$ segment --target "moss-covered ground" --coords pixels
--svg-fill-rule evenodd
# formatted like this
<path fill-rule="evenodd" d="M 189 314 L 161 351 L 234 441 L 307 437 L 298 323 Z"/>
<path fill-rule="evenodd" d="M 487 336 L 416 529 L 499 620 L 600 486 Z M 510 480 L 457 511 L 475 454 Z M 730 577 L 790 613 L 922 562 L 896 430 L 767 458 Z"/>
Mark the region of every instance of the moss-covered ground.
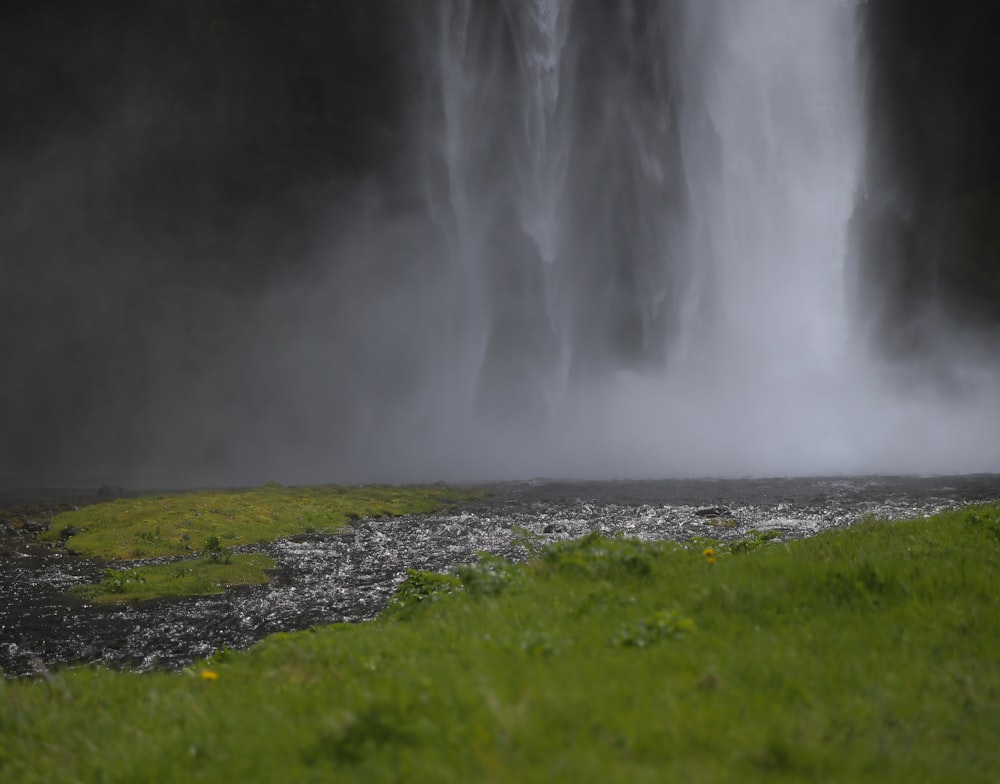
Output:
<path fill-rule="evenodd" d="M 868 523 L 785 544 L 757 537 L 740 547 L 647 543 L 594 536 L 548 548 L 521 566 L 489 558 L 449 576 L 413 572 L 387 611 L 374 622 L 277 635 L 242 653 L 224 652 L 181 673 L 130 674 L 89 667 L 0 683 L 0 780 L 24 782 L 317 782 L 321 781 L 534 782 L 994 782 L 1000 766 L 1000 585 L 1000 504 L 945 513 L 926 520 Z"/>
<path fill-rule="evenodd" d="M 353 520 L 371 517 L 424 514 L 478 497 L 475 492 L 443 487 L 367 486 L 349 487 L 331 486 L 285 487 L 271 482 L 257 488 L 238 490 L 213 490 L 119 499 L 57 514 L 40 538 L 89 557 L 118 561 L 163 558 L 174 558 L 170 563 L 107 569 L 100 584 L 80 587 L 76 592 L 99 601 L 131 601 L 162 597 L 216 593 L 226 586 L 267 582 L 266 571 L 274 562 L 263 554 L 232 554 L 234 547 L 257 544 L 297 534 L 332 532 Z"/>

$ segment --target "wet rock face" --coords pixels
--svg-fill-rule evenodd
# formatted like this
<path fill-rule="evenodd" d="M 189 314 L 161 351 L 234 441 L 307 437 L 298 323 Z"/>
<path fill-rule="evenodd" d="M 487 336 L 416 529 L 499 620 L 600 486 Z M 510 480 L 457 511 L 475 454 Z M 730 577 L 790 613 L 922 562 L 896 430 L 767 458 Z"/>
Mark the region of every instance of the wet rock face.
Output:
<path fill-rule="evenodd" d="M 0 667 L 9 676 L 29 674 L 41 668 L 73 662 L 95 662 L 138 669 L 181 667 L 222 647 L 243 648 L 272 633 L 334 622 L 371 620 L 383 607 L 409 568 L 442 571 L 473 560 L 480 550 L 515 559 L 526 557 L 522 529 L 527 529 L 544 543 L 578 537 L 593 531 L 646 539 L 687 540 L 698 535 L 729 541 L 741 538 L 753 529 L 776 531 L 784 540 L 849 525 L 868 515 L 891 518 L 930 514 L 952 505 L 1000 498 L 1000 475 L 922 479 L 894 478 L 566 483 L 542 481 L 496 485 L 489 499 L 456 514 L 360 521 L 333 535 L 297 537 L 254 548 L 271 554 L 277 565 L 269 585 L 236 588 L 222 595 L 115 607 L 91 604 L 64 594 L 70 586 L 99 579 L 102 565 L 40 547 L 16 533 L 17 541 L 0 550 Z"/>

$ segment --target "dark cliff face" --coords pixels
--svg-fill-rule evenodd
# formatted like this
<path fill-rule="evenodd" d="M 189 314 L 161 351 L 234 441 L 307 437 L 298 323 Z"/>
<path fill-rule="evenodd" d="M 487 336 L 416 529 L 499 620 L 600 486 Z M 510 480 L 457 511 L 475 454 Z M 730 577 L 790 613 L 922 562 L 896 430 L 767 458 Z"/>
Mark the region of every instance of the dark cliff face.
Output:
<path fill-rule="evenodd" d="M 1000 47 L 996 46 L 995 3 L 973 0 L 945 4 L 927 0 L 871 0 L 862 8 L 870 60 L 865 75 L 869 120 L 869 161 L 866 174 L 866 198 L 859 206 L 861 300 L 870 311 L 875 340 L 903 355 L 924 351 L 947 322 L 980 329 L 1000 324 L 1000 144 Z"/>
<path fill-rule="evenodd" d="M 1000 181 L 1000 147 L 995 143 L 1000 124 L 1000 49 L 996 44 L 996 3 L 971 0 L 945 4 L 928 0 L 872 0 L 865 7 L 870 47 L 869 85 L 874 139 L 884 162 L 895 171 L 904 186 L 916 194 L 943 196 Z"/>
<path fill-rule="evenodd" d="M 156 450 L 155 435 L 167 418 L 193 405 L 206 378 L 235 356 L 246 366 L 257 303 L 274 281 L 297 277 L 360 181 L 392 170 L 402 144 L 405 26 L 393 0 L 261 0 L 150 0 L 141 3 L 48 1 L 6 5 L 0 15 L 0 225 L 0 478 L 99 473 L 105 460 L 119 465 Z"/>
<path fill-rule="evenodd" d="M 401 84 L 397 59 L 402 32 L 390 2 L 313 2 L 298 0 L 244 3 L 231 1 L 118 3 L 97 1 L 93 3 L 45 2 L 7 10 L 0 26 L 0 116 L 0 158 L 9 184 L 6 194 L 32 194 L 49 215 L 22 215 L 21 227 L 28 231 L 44 219 L 52 241 L 65 239 L 78 251 L 81 234 L 101 233 L 101 255 L 170 255 L 169 265 L 216 266 L 224 273 L 238 255 L 237 276 L 278 263 L 268 249 L 267 223 L 289 223 L 287 237 L 310 230 L 310 189 L 325 195 L 382 167 L 400 143 L 398 123 Z M 237 244 L 233 234 L 254 237 Z"/>

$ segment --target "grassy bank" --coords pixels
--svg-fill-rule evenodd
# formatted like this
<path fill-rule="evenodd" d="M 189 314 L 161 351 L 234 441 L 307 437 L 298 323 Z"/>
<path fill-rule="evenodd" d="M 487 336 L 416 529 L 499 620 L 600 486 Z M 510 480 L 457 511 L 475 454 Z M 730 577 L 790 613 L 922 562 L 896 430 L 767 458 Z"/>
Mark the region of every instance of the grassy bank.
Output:
<path fill-rule="evenodd" d="M 333 532 L 351 521 L 371 517 L 423 514 L 476 497 L 474 493 L 439 487 L 358 486 L 287 487 L 270 482 L 258 488 L 239 490 L 216 490 L 119 499 L 57 514 L 40 538 L 89 557 L 113 560 L 175 558 L 171 563 L 107 570 L 100 584 L 80 587 L 76 592 L 99 601 L 130 601 L 170 596 L 193 595 L 220 592 L 225 586 L 267 582 L 266 570 L 274 565 L 267 556 L 232 554 L 232 548 L 266 542 L 298 534 Z"/>
<path fill-rule="evenodd" d="M 244 554 L 227 554 L 219 558 L 201 557 L 128 568 L 106 568 L 103 579 L 96 583 L 73 587 L 71 593 L 96 602 L 103 603 L 142 601 L 161 598 L 176 598 L 186 596 L 200 596 L 221 593 L 229 586 L 264 584 L 268 581 L 267 570 L 274 568 L 274 560 L 262 553 Z"/>
<path fill-rule="evenodd" d="M 244 653 L 224 653 L 183 673 L 126 674 L 88 668 L 0 685 L 0 779 L 23 782 L 419 781 L 952 782 L 994 782 L 1000 761 L 995 729 L 1000 725 L 1000 504 L 892 524 L 875 522 L 786 544 L 756 540 L 740 548 L 651 544 L 595 537 L 548 548 L 528 564 L 513 566 L 489 559 L 446 577 L 414 572 L 380 620 L 273 637 Z"/>

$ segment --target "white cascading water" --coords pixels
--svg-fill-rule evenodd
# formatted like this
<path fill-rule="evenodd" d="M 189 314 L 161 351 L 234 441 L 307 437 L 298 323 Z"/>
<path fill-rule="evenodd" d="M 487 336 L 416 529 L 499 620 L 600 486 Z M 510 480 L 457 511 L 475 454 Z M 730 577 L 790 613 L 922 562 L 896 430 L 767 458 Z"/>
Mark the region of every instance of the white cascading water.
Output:
<path fill-rule="evenodd" d="M 783 0 L 688 2 L 682 64 L 685 75 L 681 125 L 684 167 L 689 197 L 687 254 L 695 277 L 688 299 L 697 303 L 681 329 L 686 351 L 681 363 L 688 382 L 679 395 L 696 422 L 683 418 L 677 429 L 698 444 L 726 432 L 729 458 L 712 449 L 694 452 L 706 464 L 757 465 L 759 470 L 783 473 L 836 470 L 858 459 L 851 434 L 858 413 L 857 398 L 866 395 L 863 359 L 851 351 L 848 326 L 852 311 L 845 287 L 849 222 L 857 196 L 862 159 L 862 132 L 853 3 Z"/>
<path fill-rule="evenodd" d="M 760 453 L 760 464 L 791 457 L 788 432 L 815 453 L 817 438 L 837 438 L 831 392 L 845 376 L 846 307 L 843 283 L 847 226 L 854 202 L 861 156 L 853 3 L 788 0 L 593 3 L 586 0 L 511 0 L 491 5 L 453 0 L 439 3 L 435 27 L 427 36 L 435 88 L 429 92 L 424 149 L 429 210 L 447 238 L 453 276 L 454 360 L 450 378 L 483 436 L 524 470 L 555 465 L 564 473 L 603 473 L 609 463 L 628 473 L 717 473 L 740 469 L 750 443 Z"/>
<path fill-rule="evenodd" d="M 758 373 L 791 383 L 801 374 L 838 370 L 845 346 L 847 320 L 844 286 L 847 226 L 853 209 L 859 175 L 861 140 L 855 84 L 851 13 L 848 4 L 831 2 L 804 3 L 793 0 L 759 0 L 755 2 L 691 3 L 687 30 L 692 41 L 709 40 L 715 44 L 685 56 L 686 72 L 694 75 L 686 85 L 682 119 L 685 174 L 691 198 L 692 257 L 696 268 L 707 271 L 699 283 L 706 299 L 718 305 L 701 317 L 719 319 L 729 360 L 750 356 Z"/>

